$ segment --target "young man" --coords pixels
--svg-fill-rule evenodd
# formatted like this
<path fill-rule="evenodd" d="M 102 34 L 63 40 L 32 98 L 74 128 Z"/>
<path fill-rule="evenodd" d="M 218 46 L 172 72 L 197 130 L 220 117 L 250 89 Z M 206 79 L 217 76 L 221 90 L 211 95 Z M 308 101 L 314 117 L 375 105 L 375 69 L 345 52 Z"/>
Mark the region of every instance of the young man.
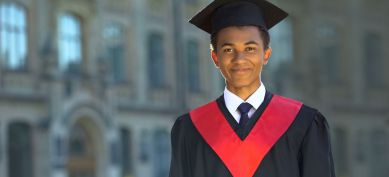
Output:
<path fill-rule="evenodd" d="M 203 10 L 191 19 L 191 23 L 211 34 L 211 42 L 212 46 L 211 55 L 214 63 L 226 80 L 226 87 L 223 95 L 216 100 L 193 110 L 177 119 L 172 129 L 172 156 L 170 172 L 170 177 L 280 177 L 334 177 L 334 171 L 327 121 L 318 111 L 303 104 L 298 101 L 272 94 L 266 90 L 264 85 L 261 81 L 261 73 L 263 66 L 267 64 L 272 52 L 269 46 L 269 37 L 268 30 L 287 16 L 285 12 L 272 4 L 264 0 L 215 0 Z"/>

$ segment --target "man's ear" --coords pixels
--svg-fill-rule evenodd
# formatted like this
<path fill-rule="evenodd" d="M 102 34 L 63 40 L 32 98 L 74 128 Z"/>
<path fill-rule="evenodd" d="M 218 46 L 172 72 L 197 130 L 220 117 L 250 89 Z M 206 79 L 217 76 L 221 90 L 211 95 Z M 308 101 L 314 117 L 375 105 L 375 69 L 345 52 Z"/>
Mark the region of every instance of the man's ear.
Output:
<path fill-rule="evenodd" d="M 219 68 L 219 63 L 217 55 L 215 51 L 216 50 L 211 50 L 211 57 L 214 63 L 216 68 Z"/>
<path fill-rule="evenodd" d="M 265 50 L 264 55 L 264 64 L 265 66 L 268 62 L 270 58 L 272 51 L 273 50 L 269 47 Z"/>

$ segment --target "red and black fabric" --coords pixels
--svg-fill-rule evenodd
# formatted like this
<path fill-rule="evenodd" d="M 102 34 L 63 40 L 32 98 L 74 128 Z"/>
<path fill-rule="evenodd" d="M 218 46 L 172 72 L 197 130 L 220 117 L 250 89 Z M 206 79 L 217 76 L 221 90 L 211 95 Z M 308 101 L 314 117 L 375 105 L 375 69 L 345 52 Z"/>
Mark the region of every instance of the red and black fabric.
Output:
<path fill-rule="evenodd" d="M 265 132 L 261 133 L 255 133 L 255 131 L 260 131 L 268 128 L 257 128 L 267 124 L 266 114 L 275 115 L 269 112 L 267 108 L 271 106 L 272 94 L 267 92 L 264 101 L 250 119 L 245 127 L 241 128 L 228 111 L 226 107 L 222 96 L 212 103 L 212 111 L 220 114 L 224 120 L 223 126 L 228 127 L 225 132 L 226 144 L 219 145 L 222 153 L 218 151 L 209 139 L 204 137 L 197 123 L 193 121 L 192 113 L 183 115 L 177 119 L 172 129 L 172 158 L 170 172 L 170 177 L 247 177 L 251 176 L 258 177 L 334 177 L 334 171 L 328 131 L 328 126 L 324 117 L 316 110 L 303 105 L 298 110 L 287 127 L 271 145 L 266 138 L 271 137 L 274 133 Z M 216 137 L 221 137 L 212 133 L 212 129 L 216 127 L 209 127 L 207 136 Z M 247 151 L 247 154 L 243 159 L 233 154 Z M 239 163 L 249 164 L 250 168 L 242 168 Z M 239 144 L 246 141 L 248 145 L 239 147 Z M 255 140 L 262 138 L 261 142 L 257 141 Z M 258 135 L 264 137 L 258 138 Z M 233 159 L 227 159 L 233 157 Z"/>

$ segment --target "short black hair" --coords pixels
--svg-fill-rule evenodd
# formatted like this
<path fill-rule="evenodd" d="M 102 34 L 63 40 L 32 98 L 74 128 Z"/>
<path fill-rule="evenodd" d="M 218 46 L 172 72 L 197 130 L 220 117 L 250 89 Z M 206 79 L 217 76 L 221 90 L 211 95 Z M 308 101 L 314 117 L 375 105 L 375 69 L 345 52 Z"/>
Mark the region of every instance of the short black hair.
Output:
<path fill-rule="evenodd" d="M 265 50 L 269 48 L 270 40 L 270 35 L 268 31 L 268 30 L 260 28 L 259 26 L 258 29 L 260 33 L 263 43 L 264 49 Z M 217 51 L 217 44 L 218 32 L 217 32 L 210 34 L 211 50 Z"/>

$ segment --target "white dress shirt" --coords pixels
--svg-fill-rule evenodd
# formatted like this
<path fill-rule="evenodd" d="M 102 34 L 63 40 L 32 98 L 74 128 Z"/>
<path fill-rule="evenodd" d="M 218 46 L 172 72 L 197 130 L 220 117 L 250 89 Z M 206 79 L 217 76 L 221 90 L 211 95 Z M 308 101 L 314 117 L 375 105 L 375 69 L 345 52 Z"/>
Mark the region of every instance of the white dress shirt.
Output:
<path fill-rule="evenodd" d="M 237 122 L 239 123 L 240 119 L 240 113 L 238 110 L 239 105 L 244 102 L 246 102 L 252 105 L 252 107 L 248 113 L 248 115 L 250 118 L 259 107 L 262 103 L 264 99 L 266 91 L 264 84 L 261 81 L 261 84 L 259 88 L 245 101 L 230 91 L 225 86 L 224 93 L 224 98 L 226 106 L 228 110 Z"/>

